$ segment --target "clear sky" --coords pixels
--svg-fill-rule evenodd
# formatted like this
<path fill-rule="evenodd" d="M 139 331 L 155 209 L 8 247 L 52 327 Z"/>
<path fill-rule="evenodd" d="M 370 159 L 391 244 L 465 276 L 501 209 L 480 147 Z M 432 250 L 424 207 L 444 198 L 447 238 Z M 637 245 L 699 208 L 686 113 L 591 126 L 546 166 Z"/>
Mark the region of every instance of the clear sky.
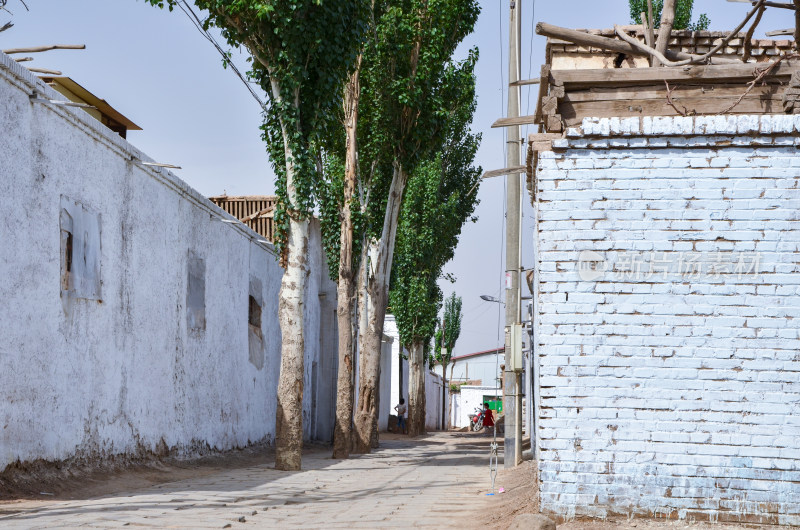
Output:
<path fill-rule="evenodd" d="M 6 12 L 0 12 L 0 25 L 10 19 L 16 26 L 0 34 L 0 48 L 55 44 L 86 44 L 86 50 L 41 52 L 25 65 L 59 70 L 97 95 L 144 129 L 128 134 L 128 140 L 157 161 L 183 166 L 174 173 L 205 195 L 271 194 L 274 190 L 273 173 L 260 136 L 260 107 L 232 71 L 223 69 L 219 54 L 180 11 L 159 10 L 140 0 L 26 0 L 27 12 L 19 0 L 8 0 Z M 485 293 L 502 299 L 503 263 L 504 178 L 485 180 L 479 191 L 478 223 L 466 225 L 454 259 L 444 270 L 456 276 L 457 283 L 441 282 L 446 297 L 453 290 L 463 297 L 464 320 L 456 354 L 495 348 L 503 338 L 498 331 L 503 325 L 498 304 L 482 301 L 478 296 Z M 477 162 L 486 170 L 505 167 L 504 131 L 490 128 L 492 121 L 505 115 L 508 50 L 508 0 L 486 0 L 474 34 L 458 49 L 461 58 L 469 47 L 478 46 L 481 55 L 477 66 L 478 102 L 473 128 L 484 135 Z M 574 28 L 603 28 L 630 23 L 627 0 L 576 0 L 546 1 L 518 0 L 523 12 L 522 77 L 535 77 L 544 58 L 544 39 L 533 33 L 533 20 Z M 711 30 L 730 30 L 743 18 L 750 6 L 746 3 L 730 3 L 723 0 L 695 0 L 695 15 L 704 12 L 711 16 Z M 763 31 L 793 27 L 792 11 L 768 8 L 756 35 L 763 38 Z M 523 267 L 532 267 L 532 210 L 525 199 L 523 239 Z M 535 106 L 535 94 L 523 89 L 521 113 L 530 114 Z M 245 55 L 235 52 L 234 60 L 246 71 Z"/>

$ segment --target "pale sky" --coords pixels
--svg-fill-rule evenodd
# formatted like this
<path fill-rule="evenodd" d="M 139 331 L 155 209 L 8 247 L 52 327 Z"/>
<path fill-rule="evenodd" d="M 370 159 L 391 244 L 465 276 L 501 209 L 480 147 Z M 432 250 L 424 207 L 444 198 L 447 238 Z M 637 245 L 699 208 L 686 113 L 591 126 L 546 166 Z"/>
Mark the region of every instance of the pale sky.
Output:
<path fill-rule="evenodd" d="M 144 129 L 128 133 L 128 140 L 157 161 L 182 166 L 177 175 L 206 196 L 219 195 L 272 194 L 274 177 L 260 134 L 260 108 L 233 72 L 222 68 L 220 55 L 180 11 L 159 10 L 140 0 L 26 0 L 30 12 L 17 0 L 9 0 L 6 7 L 13 15 L 0 11 L 0 26 L 10 18 L 16 26 L 0 34 L 0 48 L 55 44 L 86 44 L 86 50 L 38 53 L 34 61 L 22 64 L 63 71 Z M 504 326 L 498 304 L 481 301 L 481 293 L 502 298 L 503 258 L 504 178 L 486 180 L 478 192 L 481 202 L 476 211 L 479 221 L 465 227 L 453 261 L 444 269 L 457 277 L 457 283 L 441 282 L 445 297 L 454 290 L 463 298 L 464 321 L 456 355 L 497 347 L 503 337 L 497 331 Z M 479 46 L 480 58 L 477 66 L 478 104 L 472 129 L 484 135 L 477 162 L 486 170 L 505 167 L 503 130 L 489 128 L 494 120 L 505 115 L 508 51 L 508 0 L 485 0 L 474 32 L 460 48 L 458 54 L 462 58 L 469 47 Z M 627 0 L 563 0 L 559 2 L 520 0 L 523 16 L 522 43 L 522 76 L 536 77 L 544 57 L 544 38 L 534 35 L 532 20 L 576 28 L 605 28 L 630 23 Z M 729 30 L 739 23 L 751 6 L 747 3 L 731 3 L 724 0 L 695 0 L 695 15 L 704 12 L 711 16 L 711 30 Z M 755 36 L 763 38 L 763 31 L 793 27 L 792 11 L 768 8 Z M 523 236 L 523 267 L 532 267 L 532 212 L 526 195 Z M 521 114 L 532 114 L 536 94 L 523 89 Z M 234 59 L 246 71 L 245 56 L 239 53 Z"/>

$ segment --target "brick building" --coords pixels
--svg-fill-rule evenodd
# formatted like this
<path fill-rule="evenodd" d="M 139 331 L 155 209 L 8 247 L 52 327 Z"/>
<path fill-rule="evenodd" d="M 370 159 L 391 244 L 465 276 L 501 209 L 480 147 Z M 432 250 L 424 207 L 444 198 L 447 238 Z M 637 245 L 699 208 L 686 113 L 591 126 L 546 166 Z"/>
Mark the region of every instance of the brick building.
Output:
<path fill-rule="evenodd" d="M 536 215 L 534 239 L 536 258 L 534 341 L 538 361 L 537 430 L 541 511 L 560 517 L 639 515 L 698 520 L 800 525 L 800 159 L 800 115 L 785 115 L 771 104 L 780 94 L 748 103 L 751 112 L 737 115 L 658 116 L 653 109 L 664 109 L 665 84 L 647 86 L 645 68 L 631 84 L 624 75 L 605 69 L 606 82 L 595 85 L 598 93 L 609 94 L 615 87 L 643 94 L 635 109 L 620 116 L 561 113 L 581 98 L 570 99 L 570 90 L 581 91 L 580 71 L 543 70 L 543 107 L 551 106 L 536 118 L 546 132 L 531 136 L 528 182 Z M 682 86 L 693 90 L 721 88 L 720 94 L 744 90 L 747 76 L 735 79 L 721 67 L 699 66 L 686 68 Z M 770 84 L 785 83 L 799 66 L 789 63 Z M 601 69 L 584 71 L 583 80 L 598 75 Z M 585 104 L 586 112 L 607 107 Z"/>

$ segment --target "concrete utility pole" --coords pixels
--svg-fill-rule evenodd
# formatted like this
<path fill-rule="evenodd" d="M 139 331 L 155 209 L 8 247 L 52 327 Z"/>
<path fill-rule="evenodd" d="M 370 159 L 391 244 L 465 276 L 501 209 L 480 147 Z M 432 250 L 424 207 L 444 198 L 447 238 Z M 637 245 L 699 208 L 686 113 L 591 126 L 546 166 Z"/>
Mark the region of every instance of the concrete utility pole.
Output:
<path fill-rule="evenodd" d="M 506 257 L 505 308 L 506 339 L 503 396 L 503 406 L 505 418 L 504 445 L 504 468 L 515 467 L 521 460 L 521 396 L 519 392 L 521 385 L 521 375 L 512 369 L 512 348 L 510 342 L 512 324 L 520 324 L 520 231 L 521 173 L 507 175 Z M 509 47 L 509 79 L 507 118 L 519 117 L 519 87 L 511 85 L 519 80 L 520 66 L 521 0 L 510 0 Z M 520 152 L 520 133 L 519 126 L 507 127 L 507 167 L 515 167 L 521 165 Z"/>

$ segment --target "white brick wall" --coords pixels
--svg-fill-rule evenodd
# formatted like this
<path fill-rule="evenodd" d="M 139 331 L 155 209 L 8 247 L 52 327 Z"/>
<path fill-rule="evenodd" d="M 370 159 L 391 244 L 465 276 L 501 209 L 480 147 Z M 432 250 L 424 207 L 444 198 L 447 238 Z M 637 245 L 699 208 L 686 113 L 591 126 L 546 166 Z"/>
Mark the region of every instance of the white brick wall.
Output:
<path fill-rule="evenodd" d="M 539 426 L 541 509 L 561 517 L 641 514 L 713 521 L 745 521 L 800 525 L 800 171 L 800 115 L 665 118 L 587 119 L 554 145 L 555 151 L 540 153 L 536 184 L 538 275 L 536 330 L 541 371 Z M 580 251 L 596 251 L 608 270 L 588 282 L 577 273 Z M 701 262 L 699 273 L 688 264 Z"/>

